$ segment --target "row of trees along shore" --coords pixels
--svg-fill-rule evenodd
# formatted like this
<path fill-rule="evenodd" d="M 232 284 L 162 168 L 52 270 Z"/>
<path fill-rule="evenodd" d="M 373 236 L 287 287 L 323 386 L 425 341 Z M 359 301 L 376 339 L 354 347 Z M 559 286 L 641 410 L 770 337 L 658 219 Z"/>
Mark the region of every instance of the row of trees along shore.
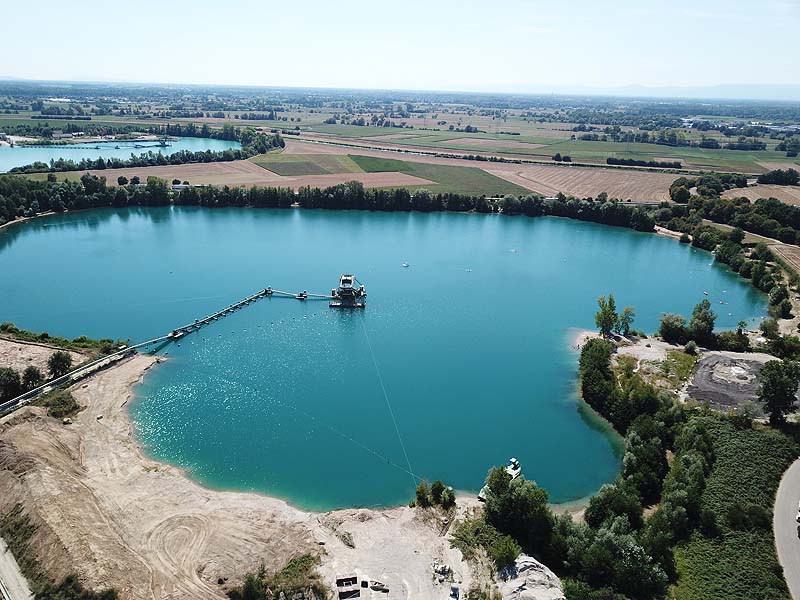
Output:
<path fill-rule="evenodd" d="M 780 260 L 758 247 L 754 253 L 744 241 L 746 231 L 792 243 L 800 240 L 800 208 L 787 205 L 775 199 L 762 199 L 752 202 L 746 198 L 724 199 L 719 196 L 725 190 L 742 185 L 741 175 L 713 174 L 694 179 L 677 178 L 670 191 L 675 202 L 651 206 L 638 206 L 612 199 L 602 192 L 595 198 L 574 198 L 559 194 L 554 200 L 531 194 L 523 197 L 507 196 L 499 198 L 403 189 L 367 189 L 359 182 L 353 181 L 324 188 L 303 187 L 299 189 L 262 187 L 242 188 L 202 186 L 186 188 L 175 194 L 162 179 L 148 177 L 146 185 L 130 185 L 108 186 L 105 178 L 87 173 L 77 182 L 58 182 L 52 173 L 45 182 L 0 175 L 0 224 L 22 217 L 30 217 L 42 212 L 107 207 L 183 205 L 188 206 L 221 207 L 286 208 L 296 205 L 306 208 L 390 211 L 450 211 L 535 216 L 559 216 L 650 232 L 656 224 L 685 234 L 680 240 L 707 250 L 715 250 L 719 259 L 768 294 L 779 278 L 780 267 L 766 263 Z M 732 226 L 728 232 L 714 226 L 710 222 Z M 691 195 L 689 188 L 695 188 L 704 195 Z M 140 183 L 135 177 L 131 184 Z"/>
<path fill-rule="evenodd" d="M 12 168 L 10 173 L 26 174 L 47 172 L 94 171 L 109 169 L 175 165 L 194 163 L 225 162 L 247 159 L 257 155 L 266 153 L 275 148 L 282 148 L 285 144 L 280 134 L 269 135 L 245 128 L 239 135 L 242 149 L 228 149 L 220 151 L 207 150 L 194 152 L 186 150 L 166 155 L 160 152 L 150 151 L 136 155 L 132 153 L 129 159 L 110 158 L 84 159 L 77 162 L 65 158 L 54 159 L 47 163 L 39 161 L 24 166 Z"/>
<path fill-rule="evenodd" d="M 756 424 L 747 410 L 722 414 L 692 403 L 681 403 L 673 392 L 655 389 L 636 372 L 632 362 L 611 363 L 615 345 L 610 339 L 612 333 L 633 334 L 634 307 L 618 312 L 614 296 L 600 297 L 596 321 L 602 337 L 590 339 L 581 350 L 579 362 L 580 389 L 584 401 L 609 422 L 624 440 L 621 473 L 615 482 L 604 486 L 590 500 L 582 522 L 577 522 L 568 514 L 556 515 L 548 505 L 547 491 L 521 476 L 513 481 L 503 468 L 493 468 L 486 478 L 487 494 L 484 514 L 461 523 L 454 532 L 453 545 L 472 557 L 475 548 L 482 546 L 498 570 L 510 566 L 522 550 L 541 560 L 561 577 L 568 600 L 649 600 L 665 598 L 672 589 L 679 597 L 707 599 L 724 597 L 742 600 L 758 597 L 786 597 L 788 593 L 775 556 L 771 528 L 771 505 L 782 473 L 800 453 L 793 428 L 785 423 L 800 379 L 800 366 L 793 360 L 800 356 L 800 337 L 775 335 L 764 349 L 790 360 L 767 362 L 762 373 L 759 398 L 776 429 Z M 714 332 L 715 315 L 706 299 L 696 306 L 687 324 L 685 318 L 675 340 L 688 346 L 675 352 L 695 353 L 698 343 L 720 348 L 741 337 L 743 332 Z M 672 319 L 668 314 L 662 319 L 661 334 L 667 339 Z"/>
<path fill-rule="evenodd" d="M 297 205 L 305 208 L 390 211 L 449 211 L 486 213 L 501 212 L 508 215 L 542 216 L 546 215 L 561 216 L 631 228 L 642 231 L 652 231 L 654 222 L 645 209 L 609 199 L 602 193 L 597 200 L 586 201 L 560 195 L 554 200 L 546 200 L 537 194 L 518 198 L 510 195 L 502 198 L 449 193 L 435 193 L 425 190 L 410 191 L 404 188 L 390 189 L 365 189 L 362 183 L 353 181 L 324 188 L 302 187 L 295 191 L 289 188 L 255 187 L 248 188 L 222 187 L 190 187 L 174 194 L 163 179 L 148 177 L 145 185 L 108 186 L 104 177 L 86 173 L 77 181 L 36 181 L 14 176 L 0 176 L 0 224 L 22 217 L 34 216 L 42 212 L 108 207 L 177 205 L 181 206 L 287 208 Z"/>

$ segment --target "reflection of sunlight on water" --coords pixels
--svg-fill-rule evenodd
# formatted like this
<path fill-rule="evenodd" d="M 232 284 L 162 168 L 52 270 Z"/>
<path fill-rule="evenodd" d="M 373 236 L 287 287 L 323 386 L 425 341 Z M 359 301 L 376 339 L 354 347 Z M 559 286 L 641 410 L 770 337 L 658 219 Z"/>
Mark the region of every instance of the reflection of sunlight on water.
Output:
<path fill-rule="evenodd" d="M 267 492 L 312 508 L 403 503 L 414 494 L 405 459 L 366 342 L 362 322 L 368 333 L 411 466 L 429 479 L 441 478 L 458 489 L 478 491 L 489 467 L 516 455 L 527 475 L 549 489 L 554 501 L 583 497 L 619 474 L 619 444 L 606 425 L 581 407 L 576 396 L 577 350 L 570 347 L 571 328 L 592 328 L 597 296 L 614 292 L 619 306 L 637 306 L 637 327 L 652 332 L 662 311 L 689 313 L 703 291 L 726 289 L 729 313 L 716 321 L 722 327 L 763 311 L 763 298 L 725 270 L 707 266 L 708 258 L 668 239 L 561 219 L 506 219 L 496 216 L 215 210 L 169 208 L 161 210 L 93 211 L 92 223 L 37 229 L 23 226 L 1 250 L 16 285 L 12 294 L 0 278 L 4 314 L 20 315 L 22 327 L 49 319 L 52 333 L 146 339 L 216 310 L 264 285 L 321 292 L 335 283 L 341 271 L 353 269 L 370 290 L 365 312 L 332 311 L 326 304 L 274 298 L 262 299 L 165 349 L 170 359 L 150 372 L 131 407 L 138 438 L 153 456 L 191 470 L 206 486 Z M 64 246 L 74 250 L 69 273 L 55 272 L 45 286 L 37 275 Z M 65 290 L 54 308 L 70 317 L 54 314 L 51 289 Z"/>

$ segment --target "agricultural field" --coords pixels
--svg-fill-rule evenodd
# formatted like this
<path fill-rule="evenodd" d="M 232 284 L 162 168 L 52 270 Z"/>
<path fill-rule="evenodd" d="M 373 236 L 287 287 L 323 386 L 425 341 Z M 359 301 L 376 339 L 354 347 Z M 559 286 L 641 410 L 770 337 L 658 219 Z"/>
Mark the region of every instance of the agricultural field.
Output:
<path fill-rule="evenodd" d="M 774 252 L 797 273 L 800 273 L 800 247 L 792 245 L 782 244 L 770 245 L 770 249 Z"/>
<path fill-rule="evenodd" d="M 306 155 L 298 154 L 270 153 L 250 158 L 251 162 L 278 175 L 285 176 L 364 172 L 349 156 L 327 154 L 310 154 Z"/>
<path fill-rule="evenodd" d="M 143 183 L 150 175 L 170 181 L 177 179 L 181 181 L 188 181 L 193 185 L 285 187 L 296 189 L 303 186 L 325 187 L 353 180 L 360 181 L 365 187 L 378 188 L 406 187 L 413 188 L 425 187 L 433 189 L 434 182 L 403 172 L 373 173 L 358 172 L 313 174 L 290 176 L 282 176 L 247 160 L 226 162 L 204 163 L 100 170 L 91 172 L 101 177 L 105 177 L 109 185 L 116 185 L 118 177 L 123 176 L 129 179 L 137 175 Z M 56 173 L 57 180 L 79 180 L 84 172 Z M 35 179 L 47 178 L 45 173 L 27 175 Z"/>
<path fill-rule="evenodd" d="M 800 186 L 788 186 L 760 184 L 744 188 L 734 188 L 723 192 L 722 197 L 727 198 L 734 198 L 745 197 L 752 201 L 758 200 L 760 198 L 775 198 L 787 204 L 796 206 L 800 206 Z"/>
<path fill-rule="evenodd" d="M 523 195 L 530 193 L 528 189 L 478 168 L 472 167 L 414 162 L 368 156 L 350 155 L 354 162 L 366 172 L 370 173 L 387 172 L 401 172 L 432 181 L 438 185 L 426 187 L 432 192 L 469 194 L 476 195 L 499 195 L 504 194 Z"/>
<path fill-rule="evenodd" d="M 323 134 L 329 137 L 393 143 L 402 146 L 416 147 L 432 150 L 461 151 L 549 161 L 554 154 L 569 155 L 575 162 L 605 164 L 607 158 L 629 158 L 639 160 L 680 161 L 685 169 L 730 171 L 748 173 L 761 173 L 773 168 L 771 164 L 786 160 L 785 153 L 772 150 L 758 151 L 746 151 L 637 143 L 572 140 L 571 136 L 575 134 L 566 123 L 524 123 L 516 127 L 500 128 L 504 131 L 518 131 L 520 136 L 489 132 L 483 133 L 470 133 L 413 129 L 401 130 L 397 128 L 365 127 L 346 125 L 321 125 L 302 129 L 311 134 Z M 699 139 L 699 134 L 685 129 L 688 139 Z M 706 135 L 710 138 L 717 136 L 722 144 L 727 140 L 722 136 Z M 768 147 L 774 148 L 776 142 L 769 140 Z"/>
<path fill-rule="evenodd" d="M 553 196 L 560 192 L 580 198 L 595 197 L 603 191 L 611 198 L 642 203 L 655 203 L 669 201 L 669 187 L 675 178 L 675 174 L 617 169 L 606 169 L 570 166 L 544 165 L 511 165 L 500 163 L 485 167 L 486 171 L 546 196 Z"/>

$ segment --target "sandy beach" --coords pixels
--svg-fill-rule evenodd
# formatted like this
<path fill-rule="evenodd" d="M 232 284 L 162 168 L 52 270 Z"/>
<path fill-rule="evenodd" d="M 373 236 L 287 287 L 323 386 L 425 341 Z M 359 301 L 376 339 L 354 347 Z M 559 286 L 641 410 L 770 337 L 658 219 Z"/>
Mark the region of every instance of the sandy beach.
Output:
<path fill-rule="evenodd" d="M 320 572 L 329 585 L 339 573 L 356 572 L 360 578 L 382 580 L 391 590 L 384 598 L 446 598 L 450 583 L 439 583 L 433 578 L 432 564 L 435 560 L 452 566 L 455 580 L 466 590 L 474 577 L 458 551 L 451 549 L 447 535 L 452 521 L 445 523 L 440 512 L 402 507 L 383 510 L 352 509 L 323 513 L 304 512 L 280 500 L 256 494 L 208 490 L 190 480 L 182 470 L 148 459 L 136 444 L 125 406 L 132 396 L 134 387 L 158 359 L 148 356 L 136 356 L 73 386 L 72 393 L 84 408 L 69 426 L 45 415 L 44 409 L 29 406 L 0 419 L 0 511 L 6 512 L 20 502 L 39 528 L 33 541 L 41 561 L 54 579 L 74 571 L 95 590 L 114 586 L 123 598 L 223 598 L 225 590 L 263 562 L 271 572 L 281 567 L 293 557 L 307 552 L 321 556 Z M 456 519 L 477 505 L 477 500 L 460 497 Z M 352 548 L 341 540 L 352 538 Z M 2 339 L 0 345 L 16 344 Z"/>

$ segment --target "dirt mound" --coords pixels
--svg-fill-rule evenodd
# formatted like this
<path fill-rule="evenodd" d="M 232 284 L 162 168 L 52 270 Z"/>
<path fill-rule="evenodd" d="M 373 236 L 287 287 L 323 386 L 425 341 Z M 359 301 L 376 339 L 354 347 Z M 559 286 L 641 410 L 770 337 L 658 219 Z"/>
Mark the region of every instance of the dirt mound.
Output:
<path fill-rule="evenodd" d="M 32 469 L 35 465 L 33 457 L 17 450 L 14 445 L 0 440 L 0 470 L 5 471 L 9 471 L 15 475 L 23 475 Z"/>

